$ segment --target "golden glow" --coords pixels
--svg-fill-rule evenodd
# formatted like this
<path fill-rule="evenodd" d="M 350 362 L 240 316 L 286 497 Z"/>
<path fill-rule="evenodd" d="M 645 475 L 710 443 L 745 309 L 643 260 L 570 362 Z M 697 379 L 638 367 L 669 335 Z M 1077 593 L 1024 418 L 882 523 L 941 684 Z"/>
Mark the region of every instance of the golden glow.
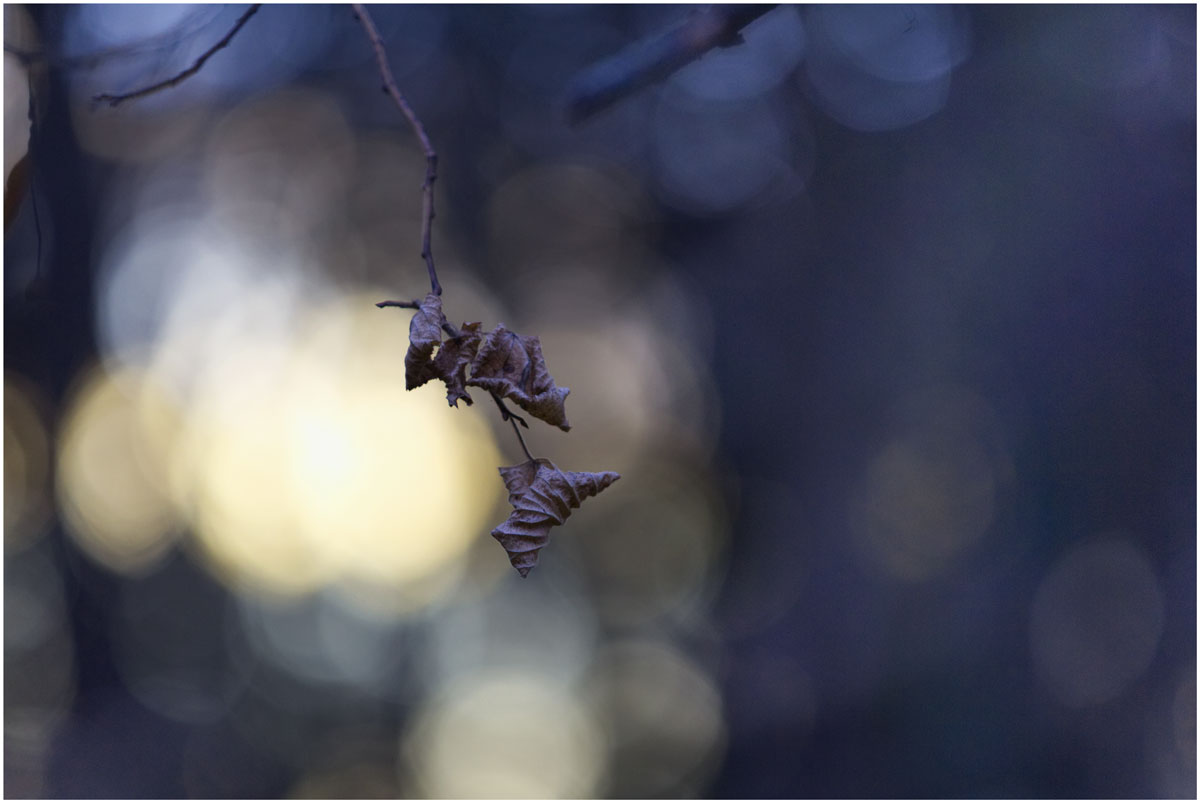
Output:
<path fill-rule="evenodd" d="M 114 376 L 97 369 L 88 375 L 70 402 L 58 448 L 58 497 L 69 530 L 79 546 L 93 558 L 118 572 L 137 572 L 153 564 L 171 544 L 176 521 L 164 482 L 171 444 L 165 437 L 173 430 L 160 422 L 172 415 L 169 405 L 144 376 L 128 370 Z"/>
<path fill-rule="evenodd" d="M 28 545 L 42 533 L 50 517 L 49 484 L 50 471 L 49 438 L 36 402 L 39 396 L 35 387 L 25 379 L 13 374 L 6 374 L 4 393 L 4 539 L 6 552 Z"/>
<path fill-rule="evenodd" d="M 135 366 L 147 361 L 151 374 L 178 399 L 182 414 L 181 435 L 161 476 L 200 556 L 219 578 L 236 588 L 290 596 L 334 585 L 366 608 L 396 616 L 419 608 L 459 581 L 469 545 L 485 530 L 504 488 L 495 469 L 501 463 L 490 431 L 477 410 L 448 408 L 439 382 L 407 393 L 403 365 L 410 313 L 373 307 L 386 291 L 351 296 L 321 280 L 322 271 L 343 272 L 347 266 L 326 264 L 321 227 L 361 192 L 360 172 L 378 190 L 380 173 L 409 170 L 409 151 L 391 144 L 380 164 L 365 163 L 337 102 L 320 93 L 296 90 L 247 103 L 215 123 L 206 141 L 204 179 L 181 183 L 168 171 L 147 175 L 135 202 L 143 208 L 125 234 L 111 243 L 102 321 L 108 360 Z M 156 198 L 186 190 L 196 197 L 164 212 Z M 393 229 L 400 210 L 375 202 L 372 213 Z M 397 199 L 415 194 L 388 186 Z"/>
<path fill-rule="evenodd" d="M 603 767 L 603 736 L 597 724 L 577 698 L 550 677 L 506 672 L 485 672 L 457 680 L 424 709 L 404 742 L 404 755 L 416 774 L 418 789 L 405 790 L 418 797 L 496 799 L 596 798 Z"/>
<path fill-rule="evenodd" d="M 312 590 L 333 577 L 334 570 L 301 535 L 299 517 L 292 505 L 292 489 L 287 477 L 289 446 L 277 405 L 279 398 L 243 398 L 235 415 L 224 418 L 208 408 L 194 414 L 178 471 L 187 477 L 181 486 L 190 493 L 192 520 L 196 537 L 221 578 L 234 586 L 266 587 L 275 593 L 300 593 Z"/>
<path fill-rule="evenodd" d="M 193 419 L 181 487 L 195 491 L 192 501 L 199 539 L 222 577 L 283 594 L 302 593 L 334 581 L 369 587 L 396 586 L 416 594 L 418 599 L 392 600 L 402 608 L 427 603 L 443 586 L 427 581 L 445 573 L 449 579 L 474 538 L 482 532 L 502 488 L 495 471 L 500 462 L 489 429 L 464 405 L 450 410 L 438 384 L 405 391 L 402 358 L 409 316 L 376 309 L 366 295 L 333 301 L 304 322 L 292 343 L 245 344 L 214 377 L 271 375 L 271 381 L 234 384 L 226 380 L 204 383 Z M 281 364 L 278 349 L 287 351 Z"/>

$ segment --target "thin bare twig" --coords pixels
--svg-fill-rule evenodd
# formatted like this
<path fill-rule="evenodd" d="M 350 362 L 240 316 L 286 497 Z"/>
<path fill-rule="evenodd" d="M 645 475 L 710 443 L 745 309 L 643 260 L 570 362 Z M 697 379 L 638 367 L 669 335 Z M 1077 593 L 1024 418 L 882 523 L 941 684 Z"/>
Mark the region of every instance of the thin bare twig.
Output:
<path fill-rule="evenodd" d="M 421 302 L 415 300 L 411 301 L 384 300 L 375 304 L 378 308 L 393 307 L 403 308 L 417 310 L 421 308 Z M 443 321 L 441 327 L 451 338 L 457 338 L 461 334 L 457 328 L 447 321 Z"/>
<path fill-rule="evenodd" d="M 361 4 L 353 4 L 353 10 L 362 25 L 374 51 L 383 81 L 383 88 L 392 98 L 408 121 L 420 143 L 426 162 L 426 170 L 423 184 L 422 235 L 422 257 L 426 264 L 433 294 L 440 296 L 442 291 L 436 272 L 431 247 L 431 232 L 434 215 L 434 183 L 437 177 L 437 156 L 421 123 L 398 88 L 393 77 L 382 40 L 366 8 Z"/>
<path fill-rule="evenodd" d="M 647 85 L 664 78 L 716 47 L 730 46 L 741 42 L 740 31 L 747 25 L 773 8 L 776 4 L 748 5 L 715 5 L 694 14 L 678 26 L 664 33 L 637 43 L 614 55 L 588 67 L 573 81 L 568 110 L 569 119 L 574 124 L 579 123 Z"/>
<path fill-rule="evenodd" d="M 411 301 L 405 301 L 385 300 L 375 304 L 378 308 L 393 307 L 412 309 L 420 309 L 420 302 L 415 300 Z"/>
<path fill-rule="evenodd" d="M 517 420 L 514 416 L 510 421 L 524 453 L 530 462 L 535 461 L 535 459 L 530 452 L 525 442 L 521 432 L 517 425 Z"/>
<path fill-rule="evenodd" d="M 383 84 L 383 88 L 392 98 L 408 121 L 421 145 L 426 161 L 426 175 L 422 186 L 423 198 L 422 221 L 422 257 L 426 264 L 433 294 L 440 296 L 442 291 L 435 269 L 431 246 L 431 231 L 434 214 L 433 186 L 436 179 L 437 155 L 433 148 L 422 124 L 397 86 L 390 68 L 382 40 L 366 8 L 361 4 L 353 4 L 353 10 L 362 25 L 375 54 Z M 498 407 L 503 420 L 510 422 L 526 457 L 531 461 L 535 460 L 529 450 L 519 427 L 529 428 L 527 422 L 520 416 L 512 412 L 497 393 L 491 392 L 491 396 Z M 420 302 L 387 300 L 375 303 L 378 308 L 393 307 L 420 309 Z M 445 320 L 441 326 L 451 338 L 460 336 L 458 329 Z"/>
<path fill-rule="evenodd" d="M 252 4 L 239 18 L 224 37 L 200 56 L 191 66 L 173 77 L 132 92 L 121 94 L 112 94 L 106 93 L 95 96 L 93 100 L 99 103 L 105 102 L 114 108 L 123 102 L 143 97 L 177 85 L 198 72 L 212 55 L 227 46 L 244 25 L 260 8 L 262 4 Z"/>
<path fill-rule="evenodd" d="M 215 20 L 213 9 L 219 14 L 221 10 L 216 6 L 206 6 L 192 12 L 181 22 L 164 31 L 133 42 L 100 49 L 86 53 L 71 55 L 51 53 L 44 50 L 26 50 L 6 42 L 3 51 L 17 58 L 24 66 L 41 65 L 65 69 L 93 69 L 108 61 L 128 60 L 150 53 L 177 48 L 183 40 L 191 37 Z"/>

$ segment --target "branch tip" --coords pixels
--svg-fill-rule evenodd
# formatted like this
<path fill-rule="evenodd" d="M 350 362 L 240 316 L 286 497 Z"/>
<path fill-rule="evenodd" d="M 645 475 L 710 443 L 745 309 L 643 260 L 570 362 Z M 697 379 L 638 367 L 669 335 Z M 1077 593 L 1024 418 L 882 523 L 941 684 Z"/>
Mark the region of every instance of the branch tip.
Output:
<path fill-rule="evenodd" d="M 421 304 L 417 301 L 407 301 L 386 300 L 375 303 L 376 308 L 395 307 L 410 309 L 419 309 Z"/>
<path fill-rule="evenodd" d="M 128 93 L 120 94 L 104 93 L 93 96 L 92 100 L 96 103 L 106 103 L 113 108 L 126 101 L 140 98 L 177 85 L 198 72 L 211 56 L 228 45 L 244 25 L 261 7 L 261 2 L 251 5 L 239 18 L 225 36 L 201 55 L 190 67 L 170 78 Z"/>
<path fill-rule="evenodd" d="M 586 68 L 573 81 L 567 112 L 569 123 L 576 125 L 650 84 L 662 80 L 715 47 L 730 47 L 743 42 L 740 30 L 773 8 L 776 4 L 715 5 L 694 13 L 674 28 L 656 36 L 639 42 Z"/>

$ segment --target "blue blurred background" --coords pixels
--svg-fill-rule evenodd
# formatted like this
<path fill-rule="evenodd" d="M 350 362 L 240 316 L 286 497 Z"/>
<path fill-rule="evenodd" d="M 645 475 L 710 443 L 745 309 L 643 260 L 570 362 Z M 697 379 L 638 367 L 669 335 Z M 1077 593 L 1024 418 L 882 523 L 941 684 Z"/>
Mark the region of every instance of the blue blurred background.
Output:
<path fill-rule="evenodd" d="M 4 278 L 4 792 L 10 797 L 1194 797 L 1196 792 L 1196 12 L 1194 6 L 779 6 L 745 28 L 743 45 L 718 50 L 573 129 L 565 123 L 569 84 L 581 69 L 687 17 L 691 6 L 371 6 L 397 77 L 441 156 L 434 240 L 448 317 L 540 335 L 550 370 L 569 395 L 570 434 L 534 423 L 529 448 L 571 470 L 618 470 L 624 479 L 572 515 L 523 581 L 487 533 L 508 514 L 497 469 L 523 457 L 490 405 L 449 410 L 437 389 L 403 390 L 408 311 L 374 308 L 378 299 L 419 297 L 428 285 L 418 251 L 422 154 L 381 83 L 363 32 L 346 6 L 266 6 L 188 82 L 118 108 L 96 107 L 93 94 L 128 91 L 183 70 L 230 28 L 245 6 L 5 6 L 5 174 L 29 147 L 34 186 L 6 234 Z"/>

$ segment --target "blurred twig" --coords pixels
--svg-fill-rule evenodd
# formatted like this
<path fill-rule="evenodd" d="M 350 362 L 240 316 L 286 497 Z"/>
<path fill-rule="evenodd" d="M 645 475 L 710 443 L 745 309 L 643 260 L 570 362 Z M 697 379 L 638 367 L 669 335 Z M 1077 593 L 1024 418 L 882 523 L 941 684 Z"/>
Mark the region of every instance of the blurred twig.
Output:
<path fill-rule="evenodd" d="M 569 120 L 577 124 L 645 86 L 665 78 L 715 47 L 724 47 L 741 43 L 740 29 L 773 8 L 775 4 L 749 5 L 715 5 L 694 13 L 682 23 L 669 31 L 641 41 L 610 57 L 588 67 L 573 80 L 568 109 Z"/>
<path fill-rule="evenodd" d="M 375 304 L 378 308 L 393 307 L 403 308 L 416 310 L 420 308 L 420 302 L 416 300 L 410 301 L 384 300 Z"/>
<path fill-rule="evenodd" d="M 197 73 L 211 56 L 228 45 L 243 26 L 260 8 L 262 4 L 253 4 L 247 9 L 223 38 L 206 51 L 188 68 L 173 77 L 157 83 L 132 92 L 121 94 L 112 94 L 106 93 L 95 96 L 93 100 L 97 102 L 105 102 L 114 107 L 126 101 L 146 96 L 167 88 L 173 87 Z"/>
<path fill-rule="evenodd" d="M 353 4 L 353 10 L 363 27 L 374 51 L 383 81 L 383 88 L 393 99 L 410 124 L 421 145 L 426 161 L 426 172 L 423 184 L 422 235 L 422 257 L 426 264 L 433 294 L 440 296 L 442 291 L 436 272 L 431 247 L 431 232 L 434 215 L 434 202 L 433 189 L 436 178 L 437 156 L 421 123 L 398 88 L 393 77 L 382 40 L 366 8 L 361 4 Z"/>
<path fill-rule="evenodd" d="M 49 53 L 41 49 L 25 49 L 5 41 L 4 52 L 15 56 L 24 66 L 41 65 L 66 69 L 93 69 L 108 61 L 136 58 L 145 54 L 178 47 L 181 41 L 192 36 L 212 22 L 214 18 L 211 11 L 216 6 L 206 6 L 193 12 L 182 22 L 165 31 L 134 42 L 71 56 Z"/>

